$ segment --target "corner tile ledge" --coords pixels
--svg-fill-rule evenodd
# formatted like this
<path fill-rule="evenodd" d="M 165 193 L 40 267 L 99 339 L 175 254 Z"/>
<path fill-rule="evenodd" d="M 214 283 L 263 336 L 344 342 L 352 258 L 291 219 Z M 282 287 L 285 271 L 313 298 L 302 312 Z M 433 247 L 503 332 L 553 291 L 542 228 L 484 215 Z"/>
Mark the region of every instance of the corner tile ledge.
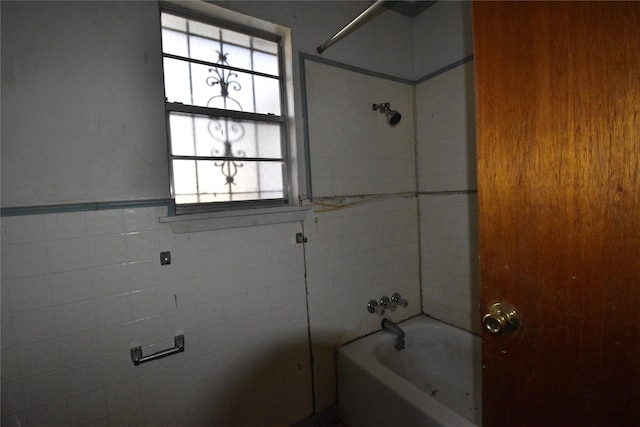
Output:
<path fill-rule="evenodd" d="M 178 234 L 225 229 L 294 222 L 302 222 L 307 214 L 311 209 L 311 206 L 289 206 L 273 208 L 251 209 L 244 211 L 229 211 L 159 217 L 159 223 L 169 223 L 174 233 Z"/>

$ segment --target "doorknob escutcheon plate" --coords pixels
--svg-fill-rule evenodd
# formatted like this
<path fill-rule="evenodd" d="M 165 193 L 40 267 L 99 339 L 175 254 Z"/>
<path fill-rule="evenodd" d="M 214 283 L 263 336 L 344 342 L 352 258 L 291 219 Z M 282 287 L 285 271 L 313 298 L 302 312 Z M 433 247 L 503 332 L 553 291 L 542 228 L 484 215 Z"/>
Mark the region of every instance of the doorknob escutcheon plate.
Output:
<path fill-rule="evenodd" d="M 497 302 L 492 305 L 489 309 L 489 313 L 485 314 L 482 319 L 482 325 L 486 332 L 492 335 L 501 335 L 504 333 L 511 333 L 517 330 L 520 325 L 520 319 L 515 308 L 508 304 Z"/>

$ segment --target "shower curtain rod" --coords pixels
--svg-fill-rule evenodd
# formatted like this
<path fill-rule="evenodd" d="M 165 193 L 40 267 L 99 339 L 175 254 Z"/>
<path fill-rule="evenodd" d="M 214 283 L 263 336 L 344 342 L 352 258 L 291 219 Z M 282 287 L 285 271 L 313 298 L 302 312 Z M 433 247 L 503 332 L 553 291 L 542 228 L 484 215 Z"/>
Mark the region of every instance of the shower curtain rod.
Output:
<path fill-rule="evenodd" d="M 370 6 L 339 31 L 323 44 L 317 47 L 317 51 L 320 55 L 328 48 L 352 32 L 360 26 L 361 22 L 371 15 L 374 11 L 378 9 L 387 0 L 376 0 L 376 2 Z"/>

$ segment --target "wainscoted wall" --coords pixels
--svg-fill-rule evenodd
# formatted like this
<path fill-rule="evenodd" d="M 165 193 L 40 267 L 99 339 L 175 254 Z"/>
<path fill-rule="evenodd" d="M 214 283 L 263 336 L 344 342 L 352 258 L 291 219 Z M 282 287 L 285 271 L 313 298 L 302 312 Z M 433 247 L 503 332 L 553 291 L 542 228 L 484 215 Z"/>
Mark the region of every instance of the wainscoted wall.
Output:
<path fill-rule="evenodd" d="M 289 425 L 310 415 L 312 406 L 303 250 L 294 237 L 302 228 L 300 223 L 175 235 L 169 226 L 158 224 L 157 215 L 164 215 L 163 208 L 133 209 L 10 217 L 2 218 L 2 425 L 242 425 Z M 134 367 L 128 349 L 142 345 L 144 355 L 173 346 L 173 336 L 185 334 L 185 353 Z M 159 252 L 171 251 L 171 265 L 160 265 Z"/>
<path fill-rule="evenodd" d="M 458 327 L 479 333 L 479 287 L 477 225 L 477 189 L 475 167 L 475 118 L 473 74 L 473 60 L 416 85 L 417 146 L 421 249 L 422 297 L 423 312 Z"/>

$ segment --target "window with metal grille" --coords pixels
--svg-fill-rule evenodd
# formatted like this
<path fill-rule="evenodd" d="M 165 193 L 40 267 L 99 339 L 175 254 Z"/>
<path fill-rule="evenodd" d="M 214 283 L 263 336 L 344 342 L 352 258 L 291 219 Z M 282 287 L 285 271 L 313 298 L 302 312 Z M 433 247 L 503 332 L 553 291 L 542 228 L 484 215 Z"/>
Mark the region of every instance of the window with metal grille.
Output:
<path fill-rule="evenodd" d="M 272 204 L 285 204 L 289 196 L 285 101 L 281 51 L 281 42 L 277 36 L 242 32 L 165 11 L 161 11 L 164 79 L 172 192 L 178 214 L 238 207 L 268 206 Z"/>

